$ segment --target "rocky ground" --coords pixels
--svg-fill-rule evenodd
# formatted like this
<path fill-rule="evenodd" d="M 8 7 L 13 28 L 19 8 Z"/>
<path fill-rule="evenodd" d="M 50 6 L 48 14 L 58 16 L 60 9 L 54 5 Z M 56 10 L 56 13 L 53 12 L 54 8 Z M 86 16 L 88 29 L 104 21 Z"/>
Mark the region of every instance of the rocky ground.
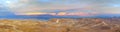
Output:
<path fill-rule="evenodd" d="M 0 32 L 120 32 L 120 19 L 116 19 L 112 18 L 108 19 L 96 18 L 82 18 L 80 19 L 52 19 L 48 21 L 44 21 L 32 20 L 15 20 L 1 19 L 0 22 Z"/>

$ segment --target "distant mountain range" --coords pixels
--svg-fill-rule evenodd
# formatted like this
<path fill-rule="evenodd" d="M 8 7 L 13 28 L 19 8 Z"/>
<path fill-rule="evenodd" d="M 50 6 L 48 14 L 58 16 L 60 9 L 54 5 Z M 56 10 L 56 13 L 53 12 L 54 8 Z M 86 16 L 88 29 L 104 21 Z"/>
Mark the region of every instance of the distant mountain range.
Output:
<path fill-rule="evenodd" d="M 28 15 L 30 16 L 26 15 L 12 15 L 0 16 L 0 18 L 4 18 L 15 19 L 45 19 L 58 18 L 109 18 L 113 17 L 120 18 L 120 14 L 101 14 L 93 16 L 55 16 L 46 14 L 44 15 L 30 15 L 32 16 Z"/>

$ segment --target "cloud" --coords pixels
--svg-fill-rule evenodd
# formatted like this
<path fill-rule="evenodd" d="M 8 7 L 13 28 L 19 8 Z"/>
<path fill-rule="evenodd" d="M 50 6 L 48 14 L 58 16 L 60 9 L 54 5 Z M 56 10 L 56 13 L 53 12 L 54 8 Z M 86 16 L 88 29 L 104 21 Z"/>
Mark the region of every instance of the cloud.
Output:
<path fill-rule="evenodd" d="M 53 0 L 35 0 L 33 1 L 33 0 L 23 0 L 23 1 L 21 0 L 19 3 L 10 5 L 12 8 L 11 8 L 13 10 L 13 12 L 29 12 L 30 11 L 31 12 L 31 11 L 41 11 L 41 10 L 55 10 L 55 9 L 61 9 L 61 10 L 65 10 L 65 9 L 74 9 L 74 8 L 81 8 L 86 6 L 86 4 L 82 5 L 81 4 L 78 5 L 78 4 L 74 3 L 67 5 L 63 3 L 68 3 L 66 1 L 63 0 L 53 1 Z M 46 3 L 44 3 L 43 1 L 46 1 Z M 71 1 L 67 1 L 71 3 Z M 15 6 L 15 7 L 12 7 L 12 6 Z M 50 1 L 50 3 L 48 3 Z M 17 5 L 17 4 L 19 4 Z M 42 3 L 43 2 L 43 3 Z M 79 7 L 80 6 L 80 7 Z"/>
<path fill-rule="evenodd" d="M 119 3 L 120 0 L 10 0 L 9 1 L 11 1 L 11 3 L 10 3 L 9 4 L 4 2 L 8 1 L 8 0 L 3 0 L 5 1 L 1 0 L 0 0 L 1 2 L 0 3 L 0 4 L 1 4 L 4 6 L 9 7 L 11 11 L 10 12 L 16 13 L 20 14 L 19 13 L 25 14 L 23 13 L 32 12 L 30 13 L 35 12 L 40 12 L 38 13 L 33 13 L 36 14 L 41 14 L 41 12 L 49 13 L 53 13 L 53 14 L 54 16 L 55 14 L 54 13 L 59 13 L 61 15 L 67 13 L 79 14 L 81 12 L 84 14 L 82 15 L 87 15 L 88 13 L 95 14 L 93 13 L 100 14 L 108 13 L 111 14 L 109 13 L 115 14 L 119 14 L 120 13 L 119 9 L 120 11 L 119 7 L 120 9 L 120 1 Z M 60 12 L 64 12 L 66 13 L 61 13 Z M 4 3 L 2 3 L 1 3 L 2 2 Z"/>

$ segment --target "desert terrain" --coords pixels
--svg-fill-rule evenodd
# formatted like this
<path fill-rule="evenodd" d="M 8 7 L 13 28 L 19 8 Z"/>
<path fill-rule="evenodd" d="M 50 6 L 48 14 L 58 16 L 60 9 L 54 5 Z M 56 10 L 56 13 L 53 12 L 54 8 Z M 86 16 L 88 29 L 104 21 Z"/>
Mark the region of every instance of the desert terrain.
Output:
<path fill-rule="evenodd" d="M 55 19 L 51 19 L 47 21 L 37 20 L 29 20 L 31 19 L 27 20 L 17 20 L 5 19 L 1 19 L 0 22 L 0 32 L 120 32 L 120 19 L 118 18 L 109 18 L 105 19 L 101 18 L 87 18 L 73 19 L 59 19 L 53 18 Z"/>

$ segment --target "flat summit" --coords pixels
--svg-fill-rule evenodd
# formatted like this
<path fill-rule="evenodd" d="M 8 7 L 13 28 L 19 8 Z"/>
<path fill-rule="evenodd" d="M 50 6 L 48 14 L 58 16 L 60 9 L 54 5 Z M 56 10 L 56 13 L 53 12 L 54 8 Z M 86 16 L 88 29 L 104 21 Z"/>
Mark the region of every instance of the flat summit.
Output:
<path fill-rule="evenodd" d="M 52 19 L 48 21 L 36 20 L 14 20 L 4 19 L 0 20 L 0 32 L 120 32 L 120 28 L 119 19 L 111 19 L 113 18 L 109 19 L 95 18 L 87 18 L 73 19 L 60 19 L 54 18 L 56 19 Z M 118 21 L 119 23 L 118 23 L 115 22 Z"/>

